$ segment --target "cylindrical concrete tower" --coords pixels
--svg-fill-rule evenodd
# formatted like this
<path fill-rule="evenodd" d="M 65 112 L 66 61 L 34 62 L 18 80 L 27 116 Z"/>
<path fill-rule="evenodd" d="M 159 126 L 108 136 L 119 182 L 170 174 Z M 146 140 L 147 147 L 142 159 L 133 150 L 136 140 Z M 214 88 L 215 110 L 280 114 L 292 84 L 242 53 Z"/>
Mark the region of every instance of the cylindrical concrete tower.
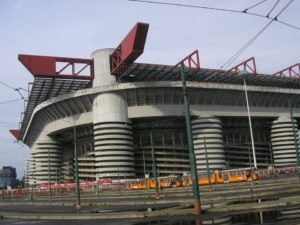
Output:
<path fill-rule="evenodd" d="M 36 183 L 37 184 L 49 183 L 49 174 L 50 176 L 51 183 L 55 183 L 57 179 L 58 173 L 61 167 L 62 163 L 62 153 L 60 144 L 50 137 L 46 135 L 41 136 L 32 148 L 32 152 L 31 153 L 33 157 L 35 162 L 34 175 Z M 50 168 L 50 174 L 49 171 L 49 166 Z"/>
<path fill-rule="evenodd" d="M 134 161 L 132 131 L 131 124 L 128 118 L 127 104 L 124 98 L 119 93 L 113 92 L 108 93 L 103 93 L 94 98 L 93 107 L 94 137 L 95 165 L 96 167 L 97 178 L 110 177 L 110 178 L 125 177 L 131 177 L 135 176 Z M 113 49 L 96 50 L 91 56 L 94 60 L 94 67 L 95 77 L 93 85 L 94 87 L 99 86 L 110 85 L 116 83 L 115 76 L 110 74 L 110 69 L 109 54 L 112 54 Z"/>
<path fill-rule="evenodd" d="M 27 169 L 27 180 L 31 186 L 32 185 L 35 184 L 35 175 L 34 177 L 35 169 L 35 163 L 34 156 L 30 153 L 27 159 L 27 164 L 28 162 Z"/>
<path fill-rule="evenodd" d="M 192 128 L 194 149 L 197 167 L 197 171 L 206 171 L 207 168 L 206 163 L 206 154 L 207 152 L 207 156 L 210 170 L 221 170 L 226 169 L 226 165 L 224 147 L 222 128 L 221 120 L 217 118 L 209 116 L 202 116 L 192 120 Z M 205 148 L 204 139 L 206 144 L 206 153 L 205 152 Z"/>
<path fill-rule="evenodd" d="M 273 121 L 271 131 L 271 138 L 273 154 L 274 162 L 275 166 L 280 166 L 295 165 L 297 161 L 296 154 L 295 143 L 293 129 L 292 121 L 290 117 L 291 116 L 283 116 Z M 294 124 L 296 133 L 298 134 L 298 129 L 297 122 L 294 118 Z"/>

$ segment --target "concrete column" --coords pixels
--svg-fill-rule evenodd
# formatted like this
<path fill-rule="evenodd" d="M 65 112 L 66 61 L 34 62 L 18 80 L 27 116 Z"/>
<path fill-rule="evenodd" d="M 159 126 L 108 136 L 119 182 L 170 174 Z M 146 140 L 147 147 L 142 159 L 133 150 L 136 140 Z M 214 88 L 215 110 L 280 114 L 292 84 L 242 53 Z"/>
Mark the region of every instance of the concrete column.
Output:
<path fill-rule="evenodd" d="M 74 146 L 72 145 L 70 145 L 63 149 L 63 157 L 62 170 L 61 175 L 64 182 L 72 182 L 75 180 L 74 173 Z"/>
<path fill-rule="evenodd" d="M 103 86 L 108 85 L 115 84 L 116 82 L 116 77 L 110 73 L 110 61 L 109 57 L 111 53 L 115 50 L 111 48 L 107 48 L 105 49 L 100 49 L 93 52 L 91 56 L 93 58 L 94 62 L 94 72 L 95 76 L 93 82 L 93 87 Z"/>
<path fill-rule="evenodd" d="M 78 140 L 78 147 L 77 145 L 78 151 L 78 166 L 79 176 L 79 180 L 85 181 L 90 180 L 95 180 L 96 176 L 95 163 L 95 152 L 91 151 L 92 147 L 92 143 L 93 141 L 89 139 L 85 139 L 87 140 Z"/>
<path fill-rule="evenodd" d="M 206 158 L 204 140 L 205 138 L 206 145 L 206 149 L 208 160 L 210 170 L 221 170 L 226 169 L 225 153 L 224 148 L 223 136 L 221 120 L 217 118 L 210 116 L 201 116 L 192 120 L 192 128 L 194 148 L 196 160 L 197 168 L 198 171 L 206 171 L 207 166 L 206 165 Z"/>
<path fill-rule="evenodd" d="M 293 129 L 291 117 L 288 115 L 286 116 L 282 116 L 277 119 L 273 121 L 271 129 L 271 138 L 273 154 L 274 164 L 276 166 L 281 166 L 296 165 L 297 162 L 295 145 Z M 296 132 L 298 133 L 298 129 L 297 122 L 294 118 L 294 124 L 296 128 Z"/>
<path fill-rule="evenodd" d="M 122 178 L 126 177 L 126 178 L 135 176 L 134 161 L 132 131 L 131 124 L 128 118 L 127 104 L 124 98 L 119 93 L 113 92 L 99 94 L 94 100 L 93 105 L 94 139 L 95 162 L 96 170 L 96 178 L 115 178 L 119 177 Z M 108 85 L 116 83 L 115 77 L 110 74 L 109 54 L 111 54 L 112 49 L 96 50 L 92 55 L 94 62 L 95 77 L 93 86 L 99 86 Z"/>
<path fill-rule="evenodd" d="M 33 174 L 36 184 L 40 184 L 49 183 L 49 164 L 50 166 L 50 173 L 51 183 L 55 183 L 55 182 L 57 178 L 57 171 L 61 168 L 62 162 L 62 153 L 60 144 L 56 141 L 50 137 L 46 135 L 41 135 L 31 149 L 31 155 L 33 156 L 34 162 L 34 169 Z"/>

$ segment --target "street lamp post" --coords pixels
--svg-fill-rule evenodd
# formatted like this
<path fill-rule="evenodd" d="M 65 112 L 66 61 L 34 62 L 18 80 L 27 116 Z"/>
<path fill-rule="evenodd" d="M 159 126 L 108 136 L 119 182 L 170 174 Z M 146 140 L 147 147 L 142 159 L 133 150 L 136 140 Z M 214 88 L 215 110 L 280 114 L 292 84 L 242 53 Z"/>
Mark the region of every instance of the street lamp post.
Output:
<path fill-rule="evenodd" d="M 191 167 L 192 181 L 193 193 L 194 205 L 194 209 L 196 217 L 196 221 L 195 221 L 197 225 L 201 225 L 202 224 L 201 213 L 201 208 L 199 190 L 198 182 L 198 178 L 196 166 L 196 162 L 194 152 L 193 142 L 192 138 L 192 134 L 190 118 L 190 112 L 188 99 L 186 91 L 186 84 L 184 67 L 184 63 L 182 62 L 180 63 L 181 73 L 182 86 L 184 102 L 184 107 L 186 126 L 188 142 L 189 155 L 189 159 Z"/>
<path fill-rule="evenodd" d="M 257 169 L 256 155 L 255 150 L 254 140 L 253 133 L 251 118 L 249 104 L 247 91 L 247 87 L 245 79 L 244 80 L 244 86 L 246 101 L 248 116 L 250 132 L 251 140 L 252 149 L 253 157 L 254 168 Z"/>

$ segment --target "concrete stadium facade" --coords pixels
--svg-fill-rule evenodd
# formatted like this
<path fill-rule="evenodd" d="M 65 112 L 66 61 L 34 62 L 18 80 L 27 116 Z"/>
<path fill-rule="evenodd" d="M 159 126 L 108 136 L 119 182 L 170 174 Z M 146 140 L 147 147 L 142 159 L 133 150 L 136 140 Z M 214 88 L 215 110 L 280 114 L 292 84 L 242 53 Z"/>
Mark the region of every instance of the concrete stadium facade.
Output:
<path fill-rule="evenodd" d="M 151 150 L 154 149 L 158 176 L 166 176 L 171 174 L 180 175 L 190 171 L 184 115 L 181 80 L 171 78 L 167 80 L 154 78 L 150 81 L 147 76 L 135 80 L 134 71 L 128 72 L 128 80 L 119 80 L 111 74 L 109 57 L 114 49 L 101 49 L 92 53 L 95 77 L 90 87 L 53 97 L 37 105 L 30 116 L 30 120 L 22 139 L 31 149 L 28 159 L 28 175 L 31 182 L 38 184 L 52 182 L 64 182 L 74 180 L 74 133 L 76 132 L 76 143 L 79 156 L 78 163 L 80 180 L 95 180 L 103 178 L 126 178 L 143 177 L 152 171 L 152 163 Z M 194 148 L 198 172 L 206 170 L 206 154 L 209 162 L 209 169 L 214 170 L 247 167 L 253 165 L 253 159 L 244 88 L 242 83 L 222 81 L 199 81 L 188 78 L 187 84 L 191 115 Z M 298 124 L 297 120 L 300 116 L 300 89 L 286 85 L 253 84 L 249 83 L 247 87 L 249 97 L 257 162 L 258 168 L 265 168 L 271 164 L 269 145 L 271 142 L 275 166 L 296 166 L 296 156 L 294 131 L 298 132 Z M 300 87 L 299 79 L 286 78 L 282 80 L 294 83 Z M 293 108 L 294 123 L 292 123 L 289 102 L 292 102 Z M 253 75 L 247 74 L 246 78 L 250 81 L 256 79 Z M 153 137 L 153 146 L 150 140 L 150 133 Z M 278 79 L 270 77 L 271 81 Z M 234 76 L 239 74 L 228 74 Z"/>
<path fill-rule="evenodd" d="M 32 182 L 39 184 L 49 182 L 49 174 L 51 183 L 74 180 L 74 128 L 76 132 L 77 146 L 79 156 L 78 161 L 80 180 L 94 180 L 102 178 L 125 178 L 142 177 L 152 171 L 152 162 L 151 151 L 154 147 L 158 176 L 166 176 L 171 174 L 182 175 L 190 170 L 184 117 L 181 81 L 177 79 L 147 81 L 147 76 L 138 82 L 132 81 L 117 81 L 116 76 L 111 75 L 109 57 L 114 49 L 100 49 L 91 54 L 94 61 L 95 77 L 91 87 L 51 98 L 38 105 L 33 112 L 24 135 L 23 140 L 31 149 L 28 159 L 28 175 Z M 206 171 L 206 153 L 208 158 L 209 166 L 211 170 L 246 167 L 253 165 L 253 160 L 244 89 L 243 84 L 188 80 L 187 84 L 191 114 L 194 149 L 198 171 Z M 269 144 L 271 142 L 275 166 L 295 166 L 297 161 L 294 134 L 294 130 L 298 132 L 298 119 L 300 115 L 300 89 L 277 86 L 266 86 L 247 84 L 251 113 L 257 162 L 257 166 L 261 168 L 269 166 L 271 162 Z M 294 123 L 292 123 L 289 104 L 292 100 L 293 106 Z M 150 132 L 153 136 L 153 146 L 150 141 Z M 296 81 L 296 79 L 287 78 L 286 79 Z"/>

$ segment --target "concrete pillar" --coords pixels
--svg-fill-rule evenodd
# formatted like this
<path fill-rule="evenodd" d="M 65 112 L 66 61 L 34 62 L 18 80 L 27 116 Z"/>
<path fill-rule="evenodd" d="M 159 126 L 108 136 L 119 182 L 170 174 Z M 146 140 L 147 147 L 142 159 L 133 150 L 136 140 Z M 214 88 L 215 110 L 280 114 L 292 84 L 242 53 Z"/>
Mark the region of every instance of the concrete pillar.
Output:
<path fill-rule="evenodd" d="M 85 139 L 87 140 L 78 140 L 78 153 L 79 151 L 78 158 L 78 166 L 79 176 L 79 180 L 85 181 L 90 180 L 95 180 L 96 176 L 95 165 L 95 152 L 91 151 L 92 147 L 92 141 L 89 139 Z"/>
<path fill-rule="evenodd" d="M 72 145 L 70 145 L 63 149 L 63 159 L 61 175 L 64 182 L 72 182 L 75 180 L 74 173 L 74 146 Z"/>
<path fill-rule="evenodd" d="M 108 85 L 115 84 L 116 82 L 116 77 L 110 73 L 110 61 L 109 57 L 111 53 L 115 50 L 111 48 L 108 48 L 104 49 L 100 49 L 93 52 L 91 56 L 94 60 L 94 72 L 95 76 L 93 82 L 93 87 L 103 86 Z"/>
<path fill-rule="evenodd" d="M 51 183 L 55 183 L 57 179 L 57 171 L 61 168 L 62 162 L 62 153 L 60 144 L 56 141 L 50 137 L 44 134 L 45 135 L 41 135 L 31 149 L 31 155 L 33 156 L 34 162 L 34 171 L 33 173 L 36 184 L 42 184 L 49 183 L 49 164 L 50 166 L 50 173 Z"/>
<path fill-rule="evenodd" d="M 132 131 L 131 124 L 128 118 L 127 104 L 124 98 L 119 93 L 113 92 L 106 93 L 102 93 L 95 97 L 93 104 L 94 139 L 95 162 L 96 170 L 96 178 L 115 178 L 119 177 L 122 178 L 126 177 L 126 178 L 135 176 L 134 161 Z M 94 87 L 98 86 L 109 85 L 116 83 L 115 76 L 110 74 L 109 54 L 114 50 L 112 49 L 104 49 L 95 51 L 92 55 L 94 62 L 95 77 L 93 85 Z"/>
<path fill-rule="evenodd" d="M 276 166 L 281 166 L 296 165 L 297 162 L 295 145 L 292 121 L 289 115 L 285 116 L 282 116 L 277 119 L 273 121 L 271 129 L 271 138 L 273 154 L 274 164 Z M 298 133 L 298 129 L 297 122 L 294 118 L 294 123 L 296 130 L 297 134 Z"/>
<path fill-rule="evenodd" d="M 192 120 L 192 128 L 194 148 L 196 160 L 197 168 L 198 171 L 206 171 L 207 166 L 206 165 L 206 157 L 205 150 L 204 139 L 205 137 L 207 155 L 208 159 L 209 167 L 210 170 L 221 170 L 226 169 L 226 164 L 224 146 L 222 127 L 221 120 L 217 118 L 210 116 L 201 116 Z"/>

